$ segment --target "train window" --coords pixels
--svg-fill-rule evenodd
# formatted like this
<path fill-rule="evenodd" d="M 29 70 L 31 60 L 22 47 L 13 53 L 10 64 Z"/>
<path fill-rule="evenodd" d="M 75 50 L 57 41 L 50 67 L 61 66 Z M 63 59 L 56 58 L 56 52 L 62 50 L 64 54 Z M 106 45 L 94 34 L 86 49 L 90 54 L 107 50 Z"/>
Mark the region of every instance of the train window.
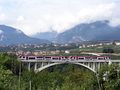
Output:
<path fill-rule="evenodd" d="M 44 58 L 42 57 L 36 57 L 39 58 Z"/>
<path fill-rule="evenodd" d="M 35 59 L 35 57 L 29 57 L 29 59 Z"/>
<path fill-rule="evenodd" d="M 78 57 L 78 59 L 83 60 L 86 58 L 84 57 Z"/>
<path fill-rule="evenodd" d="M 97 57 L 98 60 L 104 60 L 106 58 L 102 57 Z"/>
<path fill-rule="evenodd" d="M 51 57 L 45 57 L 43 58 L 50 59 L 51 59 Z"/>
<path fill-rule="evenodd" d="M 28 57 L 26 57 L 26 60 L 28 60 Z"/>
<path fill-rule="evenodd" d="M 85 57 L 85 59 L 90 60 L 91 57 Z"/>
<path fill-rule="evenodd" d="M 90 59 L 95 60 L 97 59 L 97 57 L 93 57 Z"/>
<path fill-rule="evenodd" d="M 60 58 L 56 57 L 51 58 L 54 60 L 58 60 Z"/>
<path fill-rule="evenodd" d="M 67 55 L 65 58 L 66 59 L 68 59 Z"/>
<path fill-rule="evenodd" d="M 77 58 L 72 56 L 71 55 L 70 59 L 74 59 L 73 60 Z"/>
<path fill-rule="evenodd" d="M 50 60 L 52 58 L 50 57 L 43 57 L 47 60 Z"/>
<path fill-rule="evenodd" d="M 41 56 L 37 57 L 37 59 L 42 60 L 43 58 L 44 57 L 39 57 Z"/>
<path fill-rule="evenodd" d="M 59 57 L 59 60 L 61 60 L 61 57 Z"/>
<path fill-rule="evenodd" d="M 61 57 L 61 59 L 65 60 L 66 58 L 65 57 Z"/>

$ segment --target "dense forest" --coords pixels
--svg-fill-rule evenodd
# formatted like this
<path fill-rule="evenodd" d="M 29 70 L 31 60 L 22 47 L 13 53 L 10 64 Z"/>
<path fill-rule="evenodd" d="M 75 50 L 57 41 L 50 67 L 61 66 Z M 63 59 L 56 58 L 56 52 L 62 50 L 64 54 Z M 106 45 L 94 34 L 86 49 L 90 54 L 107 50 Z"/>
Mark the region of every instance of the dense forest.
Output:
<path fill-rule="evenodd" d="M 70 64 L 57 65 L 44 70 L 40 72 L 36 73 L 33 71 L 28 71 L 22 63 L 17 60 L 17 56 L 12 54 L 1 53 L 0 56 L 0 90 L 119 90 L 120 86 L 120 67 L 117 65 L 112 65 L 114 64 L 108 65 L 110 66 L 105 65 L 99 70 L 97 74 L 96 74 L 89 70 L 81 66 L 74 65 Z"/>

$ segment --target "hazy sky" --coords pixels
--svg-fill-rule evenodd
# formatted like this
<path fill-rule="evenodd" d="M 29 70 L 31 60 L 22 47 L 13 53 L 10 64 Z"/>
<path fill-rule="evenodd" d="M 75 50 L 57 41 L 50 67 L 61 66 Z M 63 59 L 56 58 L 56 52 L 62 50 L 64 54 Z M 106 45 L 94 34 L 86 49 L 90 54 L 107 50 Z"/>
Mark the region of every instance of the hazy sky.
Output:
<path fill-rule="evenodd" d="M 112 25 L 116 25 L 120 24 L 120 0 L 0 0 L 0 24 L 3 24 L 12 26 L 20 29 L 24 32 L 29 35 L 34 34 L 38 32 L 42 32 L 46 31 L 55 30 L 59 32 L 61 32 L 68 28 L 69 28 L 79 23 L 85 22 L 89 22 L 98 20 L 102 20 L 107 19 L 111 21 Z"/>

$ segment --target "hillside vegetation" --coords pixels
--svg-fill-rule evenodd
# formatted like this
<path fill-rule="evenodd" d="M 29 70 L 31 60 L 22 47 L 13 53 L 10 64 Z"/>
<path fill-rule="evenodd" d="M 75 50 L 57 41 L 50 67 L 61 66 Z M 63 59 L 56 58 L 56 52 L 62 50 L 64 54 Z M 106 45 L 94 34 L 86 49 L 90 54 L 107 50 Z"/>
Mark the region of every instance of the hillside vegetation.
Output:
<path fill-rule="evenodd" d="M 58 65 L 48 68 L 40 72 L 36 73 L 33 70 L 29 71 L 25 68 L 26 66 L 22 64 L 18 61 L 16 56 L 12 54 L 7 54 L 3 53 L 5 54 L 0 54 L 0 90 L 29 90 L 31 87 L 31 90 L 101 90 L 119 90 L 120 86 L 120 67 L 117 65 L 112 65 L 108 66 L 106 65 L 98 71 L 98 74 L 96 74 L 89 70 L 81 66 L 74 65 L 70 64 L 66 64 Z M 109 72 L 105 78 L 104 80 L 104 74 L 107 72 Z"/>

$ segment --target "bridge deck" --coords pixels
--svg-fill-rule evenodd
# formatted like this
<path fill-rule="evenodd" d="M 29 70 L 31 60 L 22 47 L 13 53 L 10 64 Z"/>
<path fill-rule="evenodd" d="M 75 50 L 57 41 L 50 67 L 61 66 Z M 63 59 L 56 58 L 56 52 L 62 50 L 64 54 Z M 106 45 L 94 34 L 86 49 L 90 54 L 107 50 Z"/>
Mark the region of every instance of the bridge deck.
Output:
<path fill-rule="evenodd" d="M 66 62 L 111 62 L 118 63 L 116 62 L 120 63 L 120 60 L 19 60 L 22 62 L 55 62 L 59 63 Z"/>

